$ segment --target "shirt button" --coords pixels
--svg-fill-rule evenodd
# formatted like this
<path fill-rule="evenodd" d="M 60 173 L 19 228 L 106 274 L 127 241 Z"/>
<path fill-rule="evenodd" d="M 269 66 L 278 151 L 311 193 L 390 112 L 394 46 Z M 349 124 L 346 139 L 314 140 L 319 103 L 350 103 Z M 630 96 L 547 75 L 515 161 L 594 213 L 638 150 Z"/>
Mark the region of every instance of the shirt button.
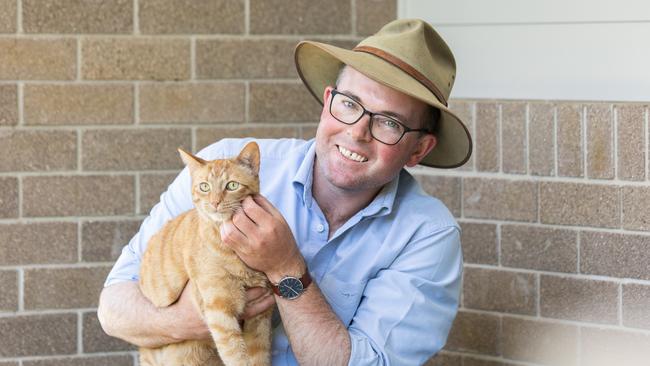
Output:
<path fill-rule="evenodd" d="M 319 232 L 320 233 L 324 231 L 324 225 L 322 224 L 318 224 L 316 227 L 317 232 Z"/>

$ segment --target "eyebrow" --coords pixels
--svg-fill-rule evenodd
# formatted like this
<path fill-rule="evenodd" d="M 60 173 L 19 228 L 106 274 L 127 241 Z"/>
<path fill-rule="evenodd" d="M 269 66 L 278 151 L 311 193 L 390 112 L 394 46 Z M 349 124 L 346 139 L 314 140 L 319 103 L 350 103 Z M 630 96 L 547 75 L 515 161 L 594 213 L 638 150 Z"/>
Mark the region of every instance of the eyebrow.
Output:
<path fill-rule="evenodd" d="M 396 119 L 400 122 L 404 124 L 409 120 L 404 116 L 398 113 L 390 111 L 376 111 L 372 113 L 376 113 L 392 117 Z M 344 94 L 349 97 L 361 104 L 362 104 L 362 99 L 353 93 L 347 90 L 339 90 L 339 92 Z"/>

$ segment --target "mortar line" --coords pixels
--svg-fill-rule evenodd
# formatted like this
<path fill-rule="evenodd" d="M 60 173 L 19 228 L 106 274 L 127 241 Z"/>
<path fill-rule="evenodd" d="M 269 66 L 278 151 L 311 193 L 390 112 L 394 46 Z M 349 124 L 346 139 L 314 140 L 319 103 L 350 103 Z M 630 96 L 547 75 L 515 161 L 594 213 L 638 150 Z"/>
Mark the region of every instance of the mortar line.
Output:
<path fill-rule="evenodd" d="M 505 173 L 503 167 L 503 106 L 500 102 L 497 106 L 497 155 L 498 153 L 497 160 L 498 165 L 497 170 L 499 173 Z"/>
<path fill-rule="evenodd" d="M 643 125 L 643 139 L 645 142 L 645 160 L 643 163 L 643 169 L 645 172 L 645 180 L 647 181 L 650 174 L 647 170 L 650 170 L 650 163 L 648 163 L 648 157 L 650 156 L 648 152 L 648 146 L 650 142 L 647 141 L 650 139 L 650 134 L 648 130 L 650 127 L 650 123 L 648 122 L 650 113 L 650 108 L 645 108 L 645 122 Z"/>
<path fill-rule="evenodd" d="M 244 22 L 245 22 L 244 27 L 244 35 L 247 36 L 250 34 L 250 0 L 245 0 L 244 3 L 244 13 L 245 17 Z"/>
<path fill-rule="evenodd" d="M 588 160 L 589 150 L 587 138 L 588 130 L 587 131 L 588 126 L 587 121 L 587 109 L 586 105 L 582 105 L 581 112 L 582 113 L 581 118 L 582 134 L 581 139 L 582 147 L 581 151 L 583 152 L 582 159 L 583 166 L 582 173 L 582 177 L 588 180 L 591 178 L 591 173 L 588 168 Z"/>
<path fill-rule="evenodd" d="M 83 355 L 83 334 L 82 329 L 83 317 L 81 311 L 77 312 L 77 355 Z"/>
<path fill-rule="evenodd" d="M 23 19 L 22 15 L 23 11 L 23 7 L 22 0 L 17 0 L 16 3 L 16 10 L 17 30 L 17 34 L 23 34 Z"/>
<path fill-rule="evenodd" d="M 553 107 L 553 159 L 554 163 L 553 174 L 550 176 L 560 177 L 559 170 L 559 162 L 558 164 L 559 155 L 558 136 L 557 138 L 558 130 L 558 108 L 556 103 Z"/>
<path fill-rule="evenodd" d="M 24 269 L 20 267 L 17 269 L 18 275 L 18 312 L 21 312 L 25 310 L 24 307 Z"/>
<path fill-rule="evenodd" d="M 134 35 L 138 35 L 140 34 L 139 23 L 139 5 L 138 0 L 133 0 L 133 33 Z"/>

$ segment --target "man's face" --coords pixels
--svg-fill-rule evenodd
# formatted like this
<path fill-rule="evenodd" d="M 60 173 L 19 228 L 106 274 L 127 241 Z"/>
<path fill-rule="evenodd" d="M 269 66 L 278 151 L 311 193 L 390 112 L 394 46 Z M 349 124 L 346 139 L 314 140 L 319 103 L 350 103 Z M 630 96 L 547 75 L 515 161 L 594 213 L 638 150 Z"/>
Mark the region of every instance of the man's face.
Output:
<path fill-rule="evenodd" d="M 355 124 L 347 125 L 337 120 L 330 114 L 329 109 L 332 87 L 327 87 L 324 93 L 324 105 L 316 136 L 316 166 L 318 176 L 325 178 L 325 181 L 339 189 L 348 191 L 371 190 L 378 189 L 393 179 L 404 166 L 415 166 L 435 145 L 435 137 L 429 134 L 422 136 L 417 132 L 406 133 L 396 145 L 386 145 L 374 139 L 369 130 L 370 117 L 366 114 Z M 376 82 L 348 66 L 339 79 L 337 90 L 355 99 L 371 112 L 389 114 L 410 128 L 417 129 L 422 127 L 422 119 L 427 107 L 424 103 L 402 93 Z"/>

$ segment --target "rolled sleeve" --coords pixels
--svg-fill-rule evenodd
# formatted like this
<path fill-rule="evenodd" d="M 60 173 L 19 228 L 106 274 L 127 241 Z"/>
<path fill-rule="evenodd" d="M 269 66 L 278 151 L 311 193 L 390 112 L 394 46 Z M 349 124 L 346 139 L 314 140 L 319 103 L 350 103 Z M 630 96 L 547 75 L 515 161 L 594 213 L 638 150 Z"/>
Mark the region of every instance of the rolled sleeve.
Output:
<path fill-rule="evenodd" d="M 379 271 L 378 275 L 368 282 L 359 307 L 349 328 L 351 343 L 351 354 L 349 365 L 421 365 L 440 350 L 444 345 L 457 311 L 462 271 L 462 255 L 460 245 L 460 233 L 458 227 L 448 227 L 411 242 L 389 268 Z"/>

